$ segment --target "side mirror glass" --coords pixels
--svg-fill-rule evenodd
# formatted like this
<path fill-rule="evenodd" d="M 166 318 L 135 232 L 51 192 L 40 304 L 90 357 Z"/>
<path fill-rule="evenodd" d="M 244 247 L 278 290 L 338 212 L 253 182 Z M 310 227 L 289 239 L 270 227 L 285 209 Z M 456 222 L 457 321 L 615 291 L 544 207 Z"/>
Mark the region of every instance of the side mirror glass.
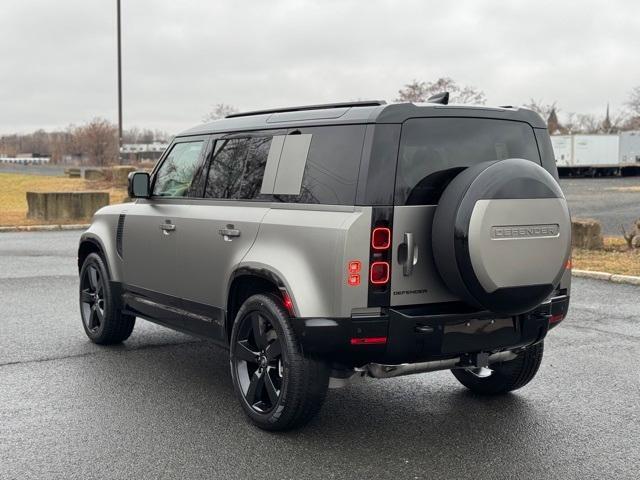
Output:
<path fill-rule="evenodd" d="M 131 172 L 128 176 L 128 194 L 130 198 L 150 198 L 150 175 L 146 172 L 138 172 Z"/>

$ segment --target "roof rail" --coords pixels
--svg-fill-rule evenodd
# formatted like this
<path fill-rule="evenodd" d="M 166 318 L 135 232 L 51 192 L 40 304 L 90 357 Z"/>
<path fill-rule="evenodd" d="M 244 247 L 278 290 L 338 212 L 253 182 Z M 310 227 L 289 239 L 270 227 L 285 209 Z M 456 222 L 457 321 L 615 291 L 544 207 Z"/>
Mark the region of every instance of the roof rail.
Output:
<path fill-rule="evenodd" d="M 356 107 L 365 107 L 385 105 L 387 103 L 382 100 L 371 100 L 369 101 L 362 101 L 350 102 L 334 103 L 300 106 L 285 108 L 281 108 L 261 110 L 228 114 L 225 118 L 232 118 L 277 113 L 325 109 L 339 108 Z"/>

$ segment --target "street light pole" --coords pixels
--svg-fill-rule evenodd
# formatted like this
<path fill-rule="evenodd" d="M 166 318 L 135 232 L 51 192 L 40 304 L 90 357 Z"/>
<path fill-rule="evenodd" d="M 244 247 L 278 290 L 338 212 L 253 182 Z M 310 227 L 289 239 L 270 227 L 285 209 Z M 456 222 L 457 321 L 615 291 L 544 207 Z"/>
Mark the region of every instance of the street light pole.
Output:
<path fill-rule="evenodd" d="M 118 163 L 122 163 L 122 155 L 121 155 L 123 131 L 122 124 L 122 84 L 121 61 L 121 0 L 117 0 L 117 53 L 118 87 Z"/>

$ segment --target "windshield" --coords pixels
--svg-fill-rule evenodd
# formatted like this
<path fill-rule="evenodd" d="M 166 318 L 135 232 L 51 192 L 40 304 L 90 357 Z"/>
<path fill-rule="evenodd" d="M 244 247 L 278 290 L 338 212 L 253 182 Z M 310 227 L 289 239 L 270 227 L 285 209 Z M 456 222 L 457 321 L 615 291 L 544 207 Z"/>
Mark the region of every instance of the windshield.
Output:
<path fill-rule="evenodd" d="M 481 162 L 511 158 L 521 158 L 541 163 L 533 130 L 527 123 L 505 120 L 474 118 L 421 118 L 408 120 L 403 124 L 401 138 L 396 180 L 395 205 L 422 205 L 437 204 L 443 190 L 454 177 L 465 168 Z"/>

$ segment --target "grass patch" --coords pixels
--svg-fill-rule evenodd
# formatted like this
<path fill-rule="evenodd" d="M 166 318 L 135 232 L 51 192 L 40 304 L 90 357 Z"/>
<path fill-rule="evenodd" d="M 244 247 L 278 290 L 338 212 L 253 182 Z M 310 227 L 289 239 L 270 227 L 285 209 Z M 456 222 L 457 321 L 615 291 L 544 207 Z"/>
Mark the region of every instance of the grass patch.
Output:
<path fill-rule="evenodd" d="M 107 182 L 99 181 L 87 181 L 83 179 L 51 176 L 28 175 L 9 173 L 0 173 L 0 226 L 32 225 L 43 224 L 42 220 L 29 219 L 26 217 L 28 208 L 26 198 L 26 191 L 45 192 L 65 192 L 91 190 L 109 191 L 111 204 L 120 203 L 126 198 L 126 190 L 122 188 L 115 188 Z M 69 221 L 66 223 L 77 223 L 77 221 Z"/>
<path fill-rule="evenodd" d="M 599 271 L 616 274 L 640 276 L 640 249 L 629 250 L 625 241 L 622 237 L 604 237 L 604 250 L 597 250 L 573 249 L 572 260 L 573 268 L 583 270 Z"/>

